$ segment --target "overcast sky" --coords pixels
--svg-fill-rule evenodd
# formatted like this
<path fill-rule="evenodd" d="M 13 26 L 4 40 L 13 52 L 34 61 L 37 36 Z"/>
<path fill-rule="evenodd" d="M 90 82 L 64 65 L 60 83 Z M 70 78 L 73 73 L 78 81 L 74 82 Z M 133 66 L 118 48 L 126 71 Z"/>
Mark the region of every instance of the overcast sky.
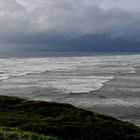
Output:
<path fill-rule="evenodd" d="M 106 34 L 110 34 L 111 39 L 118 38 L 132 38 L 137 41 L 140 41 L 140 0 L 68 0 L 24 0 L 0 0 L 0 48 L 9 50 L 14 48 L 12 46 L 17 46 L 31 45 L 38 42 L 38 44 L 43 44 L 45 41 L 40 40 L 41 36 L 45 40 L 48 36 L 59 35 L 69 37 L 71 38 L 91 34 L 97 34 L 101 35 Z"/>

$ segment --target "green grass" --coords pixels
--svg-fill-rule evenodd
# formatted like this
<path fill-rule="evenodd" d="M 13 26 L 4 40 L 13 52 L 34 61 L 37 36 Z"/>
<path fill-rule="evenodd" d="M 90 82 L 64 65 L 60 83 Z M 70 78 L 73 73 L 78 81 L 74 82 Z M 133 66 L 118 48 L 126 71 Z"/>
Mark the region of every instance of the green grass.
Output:
<path fill-rule="evenodd" d="M 49 136 L 49 135 L 60 138 L 66 140 L 140 140 L 140 128 L 130 123 L 117 120 L 117 119 L 107 116 L 99 114 L 89 111 L 77 108 L 72 106 L 73 105 L 65 104 L 54 103 L 39 101 L 32 101 L 15 97 L 1 96 L 0 97 L 0 126 L 16 127 L 22 130 L 24 130 L 32 132 Z"/>
<path fill-rule="evenodd" d="M 0 127 L 0 140 L 57 140 L 59 139 L 49 136 L 39 135 L 39 134 L 28 132 L 20 130 L 16 128 L 2 127 Z"/>

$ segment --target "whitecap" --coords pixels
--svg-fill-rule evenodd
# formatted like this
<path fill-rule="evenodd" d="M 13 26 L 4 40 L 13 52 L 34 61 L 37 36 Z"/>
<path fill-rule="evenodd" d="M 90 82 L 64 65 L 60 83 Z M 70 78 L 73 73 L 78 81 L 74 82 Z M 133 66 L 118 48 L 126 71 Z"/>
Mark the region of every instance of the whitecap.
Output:
<path fill-rule="evenodd" d="M 39 87 L 48 88 L 57 89 L 61 91 L 61 92 L 68 93 L 87 93 L 89 92 L 98 90 L 104 86 L 104 83 L 114 78 L 112 77 L 114 76 L 76 76 L 78 77 L 74 76 L 75 77 L 69 76 L 68 78 L 68 76 L 63 79 L 50 79 L 50 80 L 38 83 Z"/>
<path fill-rule="evenodd" d="M 106 82 L 112 79 L 113 79 L 113 75 L 117 74 L 128 73 L 135 73 L 136 71 L 137 70 L 133 67 L 140 65 L 139 61 L 140 57 L 140 55 L 120 55 L 116 56 L 96 56 L 74 57 L 55 57 L 33 58 L 20 58 L 4 59 L 0 59 L 0 71 L 4 72 L 4 75 L 1 76 L 1 79 L 7 79 L 10 77 L 24 77 L 25 75 L 40 74 L 47 71 L 46 76 L 48 73 L 48 77 L 43 77 L 41 78 L 39 83 L 36 83 L 32 86 L 39 86 L 44 88 L 48 88 L 57 89 L 63 92 L 70 93 L 85 93 L 98 90 L 102 88 Z"/>
<path fill-rule="evenodd" d="M 0 74 L 0 80 L 5 80 L 9 78 L 8 74 Z"/>

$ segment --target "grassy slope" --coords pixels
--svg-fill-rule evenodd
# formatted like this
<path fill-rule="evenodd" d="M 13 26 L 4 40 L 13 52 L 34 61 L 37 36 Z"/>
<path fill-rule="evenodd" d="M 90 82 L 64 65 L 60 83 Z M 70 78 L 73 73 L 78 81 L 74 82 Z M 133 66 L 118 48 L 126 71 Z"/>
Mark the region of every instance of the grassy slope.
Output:
<path fill-rule="evenodd" d="M 23 131 L 16 128 L 2 127 L 0 127 L 0 140 L 57 140 L 57 138 L 53 138 L 55 137 L 41 135 L 34 133 Z"/>
<path fill-rule="evenodd" d="M 24 99 L 14 97 L 0 96 L 0 125 L 3 126 L 7 126 L 21 128 L 19 129 L 35 132 L 40 134 L 56 136 L 63 139 L 70 140 L 126 140 L 140 140 L 140 129 L 137 127 L 127 122 L 123 122 L 108 116 L 102 115 L 89 111 L 88 111 L 71 106 L 73 105 L 65 104 L 51 103 L 47 102 L 37 101 L 31 101 Z"/>

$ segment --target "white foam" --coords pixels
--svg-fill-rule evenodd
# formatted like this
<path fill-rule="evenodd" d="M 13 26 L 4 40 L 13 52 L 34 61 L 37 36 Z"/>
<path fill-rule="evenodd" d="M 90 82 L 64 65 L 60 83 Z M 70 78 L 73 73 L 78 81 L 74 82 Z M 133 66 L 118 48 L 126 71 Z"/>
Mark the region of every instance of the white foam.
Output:
<path fill-rule="evenodd" d="M 39 83 L 39 87 L 43 87 L 44 88 L 46 87 L 60 90 L 61 92 L 68 93 L 85 93 L 98 90 L 105 85 L 103 84 L 109 80 L 113 79 L 113 76 L 80 76 L 76 77 L 75 75 L 75 77 L 69 76 L 70 77 L 65 77 L 65 79 L 51 79 L 47 81 L 43 82 L 41 82 Z"/>
<path fill-rule="evenodd" d="M 44 72 L 48 72 L 46 77 L 36 77 L 40 80 L 39 81 L 34 83 L 35 78 L 31 80 L 28 80 L 28 84 L 34 86 L 38 86 L 44 88 L 50 88 L 59 90 L 63 92 L 70 93 L 83 93 L 98 90 L 102 87 L 103 87 L 105 82 L 112 79 L 114 74 L 127 73 L 135 73 L 136 70 L 135 70 L 134 66 L 136 66 L 140 65 L 140 55 L 120 55 L 116 56 L 98 56 L 76 57 L 57 57 L 35 58 L 20 58 L 4 59 L 0 59 L 0 70 L 2 73 L 0 76 L 0 80 L 7 80 L 7 83 L 0 86 L 1 89 L 4 85 L 6 89 L 6 87 L 8 83 L 8 78 L 15 79 L 12 77 L 21 77 L 21 82 L 23 77 L 28 74 L 40 74 Z M 18 86 L 21 86 L 25 84 L 24 82 L 19 83 L 17 80 L 17 84 L 21 84 Z M 12 86 L 12 81 L 11 84 Z"/>
<path fill-rule="evenodd" d="M 5 80 L 9 78 L 8 74 L 0 74 L 0 80 Z"/>
<path fill-rule="evenodd" d="M 107 99 L 109 98 L 103 98 L 105 99 L 100 98 L 100 99 L 95 97 L 93 100 L 93 98 L 89 99 L 88 100 L 84 98 L 80 99 L 78 99 L 78 101 L 73 100 L 72 98 L 69 100 L 67 101 L 66 99 L 66 102 L 69 102 L 76 105 L 76 106 L 89 107 L 93 107 L 91 106 L 96 107 L 94 106 L 103 107 L 133 107 L 131 108 L 136 107 L 140 107 L 140 102 L 139 100 L 140 98 L 136 99 L 131 99 L 133 100 L 129 99 L 125 99 L 115 98 L 111 98 Z"/>
<path fill-rule="evenodd" d="M 140 106 L 140 102 L 139 99 L 135 99 L 134 97 L 134 99 L 132 98 L 130 99 L 110 99 L 106 101 L 104 105 L 115 106 L 119 106 L 132 107 L 139 107 Z"/>
<path fill-rule="evenodd" d="M 119 90 L 133 92 L 131 93 L 136 92 L 140 92 L 140 87 L 137 87 L 133 88 L 118 88 Z"/>

